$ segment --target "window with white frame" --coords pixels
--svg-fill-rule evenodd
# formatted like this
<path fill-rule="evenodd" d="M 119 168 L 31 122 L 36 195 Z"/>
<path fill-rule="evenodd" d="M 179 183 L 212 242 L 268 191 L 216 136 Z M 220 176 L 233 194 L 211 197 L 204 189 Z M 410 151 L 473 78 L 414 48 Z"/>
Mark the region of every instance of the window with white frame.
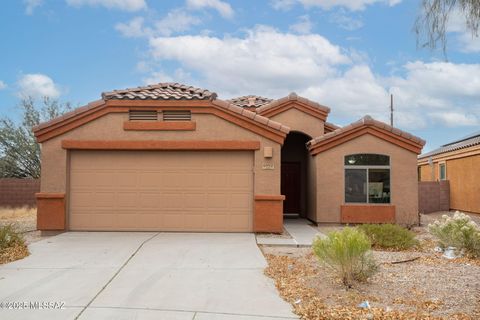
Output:
<path fill-rule="evenodd" d="M 444 163 L 440 163 L 439 166 L 439 180 L 446 180 L 446 164 Z"/>
<path fill-rule="evenodd" d="M 390 160 L 389 156 L 378 154 L 354 154 L 345 156 L 345 203 L 390 203 Z"/>

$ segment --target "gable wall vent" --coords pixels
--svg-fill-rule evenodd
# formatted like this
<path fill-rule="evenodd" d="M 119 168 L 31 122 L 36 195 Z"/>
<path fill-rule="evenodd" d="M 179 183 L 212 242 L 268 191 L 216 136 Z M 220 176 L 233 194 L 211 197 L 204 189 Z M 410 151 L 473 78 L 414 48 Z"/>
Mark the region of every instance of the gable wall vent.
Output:
<path fill-rule="evenodd" d="M 191 121 L 191 111 L 189 110 L 164 110 L 163 113 L 163 120 L 166 121 Z"/>
<path fill-rule="evenodd" d="M 158 114 L 156 110 L 130 110 L 129 113 L 129 120 L 148 121 L 154 121 L 158 120 Z"/>

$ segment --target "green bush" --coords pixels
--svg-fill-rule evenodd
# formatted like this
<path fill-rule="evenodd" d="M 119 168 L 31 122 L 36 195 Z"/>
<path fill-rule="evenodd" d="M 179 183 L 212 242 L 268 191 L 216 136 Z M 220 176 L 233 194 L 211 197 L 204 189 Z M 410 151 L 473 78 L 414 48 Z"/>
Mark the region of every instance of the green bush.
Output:
<path fill-rule="evenodd" d="M 0 227 L 0 251 L 14 246 L 15 245 L 24 245 L 24 240 L 22 234 L 18 233 L 15 229 L 13 225 L 12 226 L 11 224 Z"/>
<path fill-rule="evenodd" d="M 350 287 L 354 280 L 359 281 L 363 281 L 373 274 L 377 271 L 377 266 L 370 251 L 371 247 L 371 243 L 364 233 L 354 228 L 345 227 L 342 231 L 336 231 L 329 233 L 326 238 L 317 238 L 313 244 L 313 251 L 320 260 L 337 272 L 345 286 Z"/>
<path fill-rule="evenodd" d="M 459 250 L 466 251 L 467 254 L 474 257 L 480 257 L 480 229 L 478 226 L 469 216 L 458 211 L 451 217 L 444 215 L 440 221 L 436 221 L 428 226 L 430 233 L 438 238 L 439 244 L 442 248 L 451 247 L 455 247 Z"/>
<path fill-rule="evenodd" d="M 365 233 L 370 240 L 373 246 L 377 248 L 389 249 L 404 250 L 412 247 L 418 244 L 418 242 L 415 238 L 415 233 L 405 228 L 398 225 L 392 224 L 364 224 L 357 227 L 360 230 Z"/>

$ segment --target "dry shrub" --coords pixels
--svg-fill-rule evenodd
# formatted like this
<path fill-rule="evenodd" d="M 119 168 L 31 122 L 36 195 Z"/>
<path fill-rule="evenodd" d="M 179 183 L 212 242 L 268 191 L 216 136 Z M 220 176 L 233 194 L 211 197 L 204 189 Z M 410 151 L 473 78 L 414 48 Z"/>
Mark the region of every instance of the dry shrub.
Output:
<path fill-rule="evenodd" d="M 401 226 L 394 224 L 365 224 L 357 226 L 357 228 L 365 233 L 370 240 L 372 244 L 375 248 L 388 249 L 401 250 L 405 250 L 419 244 L 415 237 L 415 233 Z"/>
<path fill-rule="evenodd" d="M 0 264 L 9 262 L 17 260 L 23 258 L 29 254 L 28 249 L 26 245 L 22 234 L 16 231 L 13 225 L 10 224 L 0 227 Z"/>
<path fill-rule="evenodd" d="M 342 279 L 343 284 L 348 288 L 352 286 L 353 281 L 364 281 L 376 272 L 378 268 L 371 254 L 371 243 L 364 233 L 354 228 L 347 227 L 340 231 L 330 232 L 325 239 L 317 238 L 312 245 L 313 251 L 320 260 L 337 272 L 338 276 Z"/>

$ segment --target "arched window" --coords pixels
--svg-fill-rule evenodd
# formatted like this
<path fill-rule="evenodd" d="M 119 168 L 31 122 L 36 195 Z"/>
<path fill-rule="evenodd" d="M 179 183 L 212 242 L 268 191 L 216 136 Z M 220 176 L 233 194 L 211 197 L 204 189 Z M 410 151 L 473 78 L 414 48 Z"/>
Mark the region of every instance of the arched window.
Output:
<path fill-rule="evenodd" d="M 390 203 L 391 192 L 390 189 L 390 157 L 386 155 L 376 154 L 354 154 L 345 156 L 345 203 Z"/>

